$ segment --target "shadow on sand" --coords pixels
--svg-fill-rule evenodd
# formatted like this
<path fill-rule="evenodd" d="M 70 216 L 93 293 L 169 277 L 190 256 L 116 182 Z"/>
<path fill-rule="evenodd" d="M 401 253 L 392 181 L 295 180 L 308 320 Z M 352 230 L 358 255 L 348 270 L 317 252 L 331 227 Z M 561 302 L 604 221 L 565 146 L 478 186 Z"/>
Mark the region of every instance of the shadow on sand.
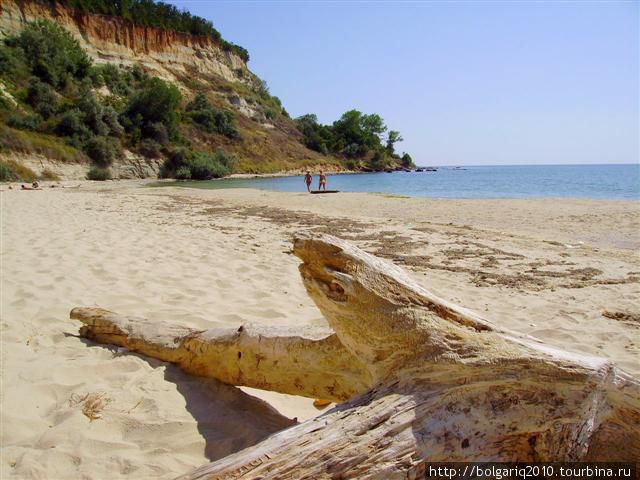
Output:
<path fill-rule="evenodd" d="M 184 373 L 175 365 L 146 357 L 136 353 L 123 351 L 118 347 L 93 343 L 89 340 L 74 335 L 88 347 L 107 349 L 117 356 L 134 356 L 144 361 L 153 368 L 165 367 L 164 377 L 166 381 L 174 383 L 186 401 L 186 408 L 196 421 L 198 430 L 206 442 L 205 455 L 211 462 L 256 444 L 273 434 L 298 423 L 282 415 L 267 403 L 262 400 L 245 393 L 237 387 L 226 385 L 214 379 L 195 377 Z"/>

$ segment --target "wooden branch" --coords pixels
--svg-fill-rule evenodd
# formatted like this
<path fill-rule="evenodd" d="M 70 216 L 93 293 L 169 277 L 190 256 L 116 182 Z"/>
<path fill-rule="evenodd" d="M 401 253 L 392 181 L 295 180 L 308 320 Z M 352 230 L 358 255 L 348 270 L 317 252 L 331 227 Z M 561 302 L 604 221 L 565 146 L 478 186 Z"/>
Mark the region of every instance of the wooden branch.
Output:
<path fill-rule="evenodd" d="M 345 349 L 334 334 L 308 331 L 297 335 L 290 329 L 247 325 L 236 328 L 203 330 L 199 331 L 135 317 L 127 317 L 99 308 L 74 308 L 69 316 L 84 323 L 80 330 L 80 335 L 97 342 L 117 345 L 148 356 L 179 365 L 185 372 L 198 376 L 214 378 L 231 385 L 244 386 L 340 402 L 366 391 L 371 385 L 369 375 L 360 362 Z"/>

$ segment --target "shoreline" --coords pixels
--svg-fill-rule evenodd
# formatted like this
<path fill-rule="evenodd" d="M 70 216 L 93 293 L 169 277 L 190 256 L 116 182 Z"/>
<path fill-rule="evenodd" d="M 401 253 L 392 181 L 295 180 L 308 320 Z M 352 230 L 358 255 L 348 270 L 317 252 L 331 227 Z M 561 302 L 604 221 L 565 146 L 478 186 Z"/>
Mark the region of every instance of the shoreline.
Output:
<path fill-rule="evenodd" d="M 217 188 L 210 189 L 180 185 L 181 181 L 145 179 L 127 179 L 123 180 L 67 182 L 75 188 L 50 188 L 50 184 L 59 187 L 61 181 L 41 182 L 42 191 L 75 192 L 125 192 L 140 189 L 151 192 L 158 191 L 171 195 L 186 192 L 190 195 L 201 196 L 214 195 L 236 203 L 249 199 L 256 206 L 285 207 L 317 214 L 331 213 L 341 217 L 360 216 L 375 218 L 409 218 L 414 221 L 435 223 L 443 226 L 455 224 L 465 228 L 471 225 L 500 233 L 506 228 L 498 212 L 505 209 L 510 216 L 518 214 L 517 222 L 511 220 L 511 227 L 519 226 L 518 234 L 533 235 L 541 239 L 552 231 L 555 238 L 545 240 L 572 243 L 589 240 L 589 238 L 576 238 L 575 232 L 566 224 L 566 216 L 584 215 L 583 230 L 597 230 L 601 233 L 592 238 L 596 247 L 604 241 L 623 249 L 640 249 L 640 204 L 640 199 L 612 199 L 565 197 L 499 198 L 468 198 L 416 197 L 379 192 L 342 192 L 332 195 L 311 195 L 302 190 L 295 192 L 260 189 L 249 187 Z M 618 224 L 605 231 L 587 221 L 589 217 L 594 218 L 606 215 L 608 209 L 618 214 L 627 214 L 628 224 Z M 370 210 L 356 205 L 370 203 L 373 197 L 388 207 Z M 539 216 L 542 205 L 546 215 L 529 222 L 525 215 L 532 213 Z M 456 217 L 450 218 L 448 212 L 454 206 L 459 212 Z M 20 192 L 27 193 L 15 188 L 11 190 L 0 188 L 0 193 Z M 542 221 L 548 222 L 547 228 L 538 228 Z"/>
<path fill-rule="evenodd" d="M 417 192 L 415 180 L 411 180 L 405 187 L 403 181 L 384 182 L 365 180 L 366 191 L 355 179 L 355 184 L 347 181 L 338 186 L 340 193 L 366 193 L 394 197 L 419 198 L 439 200 L 537 200 L 545 199 L 564 200 L 626 201 L 640 202 L 640 191 L 631 191 L 628 184 L 618 195 L 605 190 L 594 192 L 584 188 L 570 189 L 569 193 L 557 193 L 557 189 L 552 188 L 549 195 L 525 188 L 504 194 L 502 190 L 494 186 L 486 189 L 489 193 L 483 193 L 481 189 L 472 190 L 472 194 L 461 193 L 457 196 L 449 196 L 447 192 L 456 190 L 455 184 L 450 186 L 451 177 L 446 177 L 442 187 L 438 188 L 438 184 L 426 183 L 423 190 Z M 39 182 L 43 188 L 52 188 L 61 187 L 68 188 L 72 186 L 101 184 L 106 188 L 112 188 L 116 185 L 147 185 L 160 187 L 175 186 L 186 188 L 207 189 L 207 185 L 213 185 L 211 189 L 225 188 L 226 181 L 229 188 L 260 188 L 261 180 L 294 178 L 303 176 L 306 169 L 269 173 L 236 173 L 225 177 L 201 181 L 151 178 L 115 179 L 98 182 L 85 179 L 79 180 L 44 180 Z M 327 171 L 327 176 L 365 175 L 394 173 L 401 175 L 408 172 L 401 171 L 385 172 L 370 172 L 347 170 Z M 304 188 L 291 189 L 291 182 L 283 182 L 284 188 L 277 182 L 276 188 L 268 183 L 264 191 L 285 192 L 305 192 Z M 21 182 L 0 182 L 0 191 L 12 189 L 20 189 Z M 501 165 L 497 166 L 487 165 L 475 165 L 468 168 L 499 167 L 531 167 L 531 165 Z M 568 164 L 554 166 L 602 167 L 610 164 Z M 235 187 L 233 182 L 242 181 L 251 182 L 253 179 L 257 183 Z M 468 167 L 453 166 L 437 167 L 446 170 L 457 170 Z M 627 167 L 634 164 L 611 164 L 611 166 Z M 468 185 L 463 185 L 461 192 L 469 191 Z M 423 173 L 429 177 L 435 174 Z M 383 191 L 387 187 L 392 191 Z M 356 190 L 349 190 L 350 186 Z"/>

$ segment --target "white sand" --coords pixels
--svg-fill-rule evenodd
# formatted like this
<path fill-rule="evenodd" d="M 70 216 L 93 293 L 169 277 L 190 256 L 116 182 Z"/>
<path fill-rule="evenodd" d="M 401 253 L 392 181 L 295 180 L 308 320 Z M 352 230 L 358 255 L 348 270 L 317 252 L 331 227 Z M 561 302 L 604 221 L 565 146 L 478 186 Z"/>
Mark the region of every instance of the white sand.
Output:
<path fill-rule="evenodd" d="M 206 328 L 219 324 L 236 326 L 245 322 L 298 325 L 325 322 L 299 282 L 296 257 L 287 254 L 291 232 L 323 225 L 375 253 L 388 240 L 386 255 L 408 267 L 419 283 L 443 297 L 475 310 L 499 324 L 538 336 L 554 346 L 609 357 L 635 375 L 640 375 L 640 324 L 602 317 L 603 310 L 640 314 L 639 203 L 571 200 L 493 201 L 421 200 L 358 194 L 316 196 L 243 190 L 204 191 L 170 188 L 134 188 L 129 184 L 83 184 L 80 189 L 51 189 L 37 192 L 1 191 L 1 300 L 2 354 L 0 478 L 171 478 L 203 463 L 255 443 L 271 433 L 317 413 L 309 399 L 239 389 L 208 380 L 189 377 L 166 364 L 104 346 L 97 346 L 77 337 L 79 323 L 67 319 L 71 307 L 97 305 L 122 313 Z M 104 402 L 100 418 L 90 421 L 82 411 L 86 394 L 101 395 Z M 292 209 L 340 219 L 336 224 L 310 214 L 291 216 Z"/>

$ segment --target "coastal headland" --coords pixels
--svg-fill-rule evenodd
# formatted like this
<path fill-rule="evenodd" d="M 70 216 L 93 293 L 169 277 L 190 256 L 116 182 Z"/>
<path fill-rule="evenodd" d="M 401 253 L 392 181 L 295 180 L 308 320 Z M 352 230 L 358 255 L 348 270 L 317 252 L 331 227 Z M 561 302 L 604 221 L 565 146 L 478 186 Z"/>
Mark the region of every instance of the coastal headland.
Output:
<path fill-rule="evenodd" d="M 310 399 L 227 386 L 212 380 L 187 376 L 173 366 L 112 347 L 98 345 L 77 336 L 80 323 L 69 319 L 69 309 L 78 305 L 104 307 L 125 314 L 202 329 L 246 324 L 330 328 L 307 295 L 298 274 L 299 261 L 291 253 L 291 237 L 299 232 L 330 233 L 406 269 L 415 281 L 441 298 L 480 313 L 500 327 L 531 335 L 564 350 L 608 358 L 633 375 L 640 376 L 640 258 L 640 204 L 636 201 L 611 201 L 560 199 L 508 200 L 438 200 L 356 193 L 325 196 L 240 189 L 208 190 L 146 187 L 135 182 L 83 183 L 77 188 L 45 188 L 41 191 L 0 191 L 2 280 L 2 446 L 0 477 L 9 478 L 111 477 L 170 478 L 259 442 L 271 434 L 318 414 Z"/>

